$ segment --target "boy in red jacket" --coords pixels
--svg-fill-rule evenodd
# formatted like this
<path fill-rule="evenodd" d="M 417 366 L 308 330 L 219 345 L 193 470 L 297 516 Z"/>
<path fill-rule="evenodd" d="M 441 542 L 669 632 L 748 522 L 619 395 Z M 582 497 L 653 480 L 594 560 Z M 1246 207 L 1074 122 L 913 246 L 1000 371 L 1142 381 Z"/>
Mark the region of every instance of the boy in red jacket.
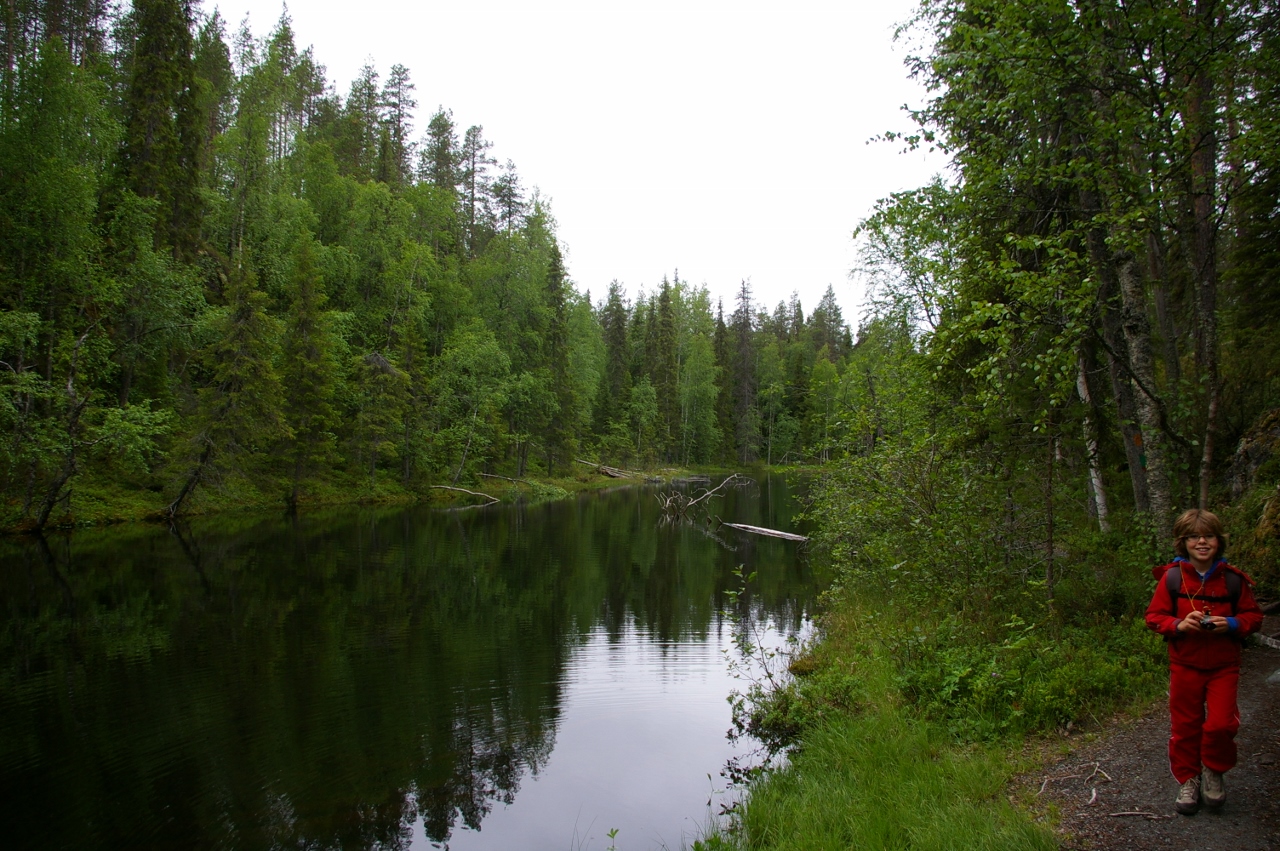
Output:
<path fill-rule="evenodd" d="M 1222 774 L 1235 766 L 1237 757 L 1235 739 L 1239 726 L 1237 695 L 1242 639 L 1261 628 L 1263 615 L 1251 592 L 1252 579 L 1222 559 L 1226 544 L 1220 519 L 1210 512 L 1192 509 L 1181 514 L 1174 526 L 1176 557 L 1172 563 L 1152 569 L 1158 581 L 1146 615 L 1146 624 L 1167 639 L 1170 662 L 1170 689 L 1171 735 L 1169 745 L 1171 771 L 1181 787 L 1174 807 L 1180 814 L 1193 815 L 1202 802 L 1215 809 L 1226 801 Z"/>

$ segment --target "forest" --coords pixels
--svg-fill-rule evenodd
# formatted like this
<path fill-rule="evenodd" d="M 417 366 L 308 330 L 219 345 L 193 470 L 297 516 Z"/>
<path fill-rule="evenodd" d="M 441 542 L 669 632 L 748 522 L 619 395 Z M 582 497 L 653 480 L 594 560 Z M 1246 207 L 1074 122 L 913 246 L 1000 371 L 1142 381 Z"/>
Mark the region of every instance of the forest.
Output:
<path fill-rule="evenodd" d="M 963 540 L 1021 579 L 1036 573 L 1048 598 L 1071 571 L 1086 572 L 1079 534 L 1143 541 L 1151 559 L 1166 554 L 1173 515 L 1189 507 L 1213 508 L 1231 516 L 1233 553 L 1247 555 L 1259 577 L 1276 582 L 1277 442 L 1280 438 L 1280 296 L 1276 232 L 1280 203 L 1280 154 L 1275 147 L 1280 23 L 1275 5 L 1225 2 L 926 2 L 908 26 L 930 46 L 907 64 L 933 95 L 912 114 L 917 129 L 887 136 L 908 147 L 937 146 L 949 156 L 952 177 L 883 200 L 861 226 L 864 270 L 875 286 L 871 314 L 844 366 L 842 418 L 850 422 L 835 489 L 886 496 L 891 483 L 901 519 L 874 523 L 847 511 L 836 521 L 863 532 L 927 515 L 937 521 L 893 531 Z"/>
<path fill-rule="evenodd" d="M 905 847 L 1057 847 L 1059 840 L 1027 817 L 1054 823 L 1029 792 L 1014 808 L 1013 768 L 956 746 L 988 741 L 1016 754 L 1028 735 L 1073 748 L 1072 729 L 1104 737 L 1118 712 L 1148 713 L 1167 690 L 1165 648 L 1142 622 L 1153 588 L 1151 567 L 1172 559 L 1172 519 L 1185 508 L 1210 508 L 1226 521 L 1226 556 L 1254 579 L 1260 601 L 1280 598 L 1280 199 L 1280 5 L 1227 0 L 922 0 L 898 34 L 910 51 L 906 68 L 929 93 L 883 141 L 912 150 L 933 147 L 948 156 L 948 170 L 927 185 L 883 199 L 860 225 L 861 266 L 873 293 L 855 343 L 839 366 L 839 456 L 824 468 L 811 509 L 821 550 L 838 571 L 821 639 L 781 683 L 745 694 L 738 724 L 780 751 L 804 745 L 788 766 L 754 786 L 735 832 L 704 847 L 798 848 L 887 847 L 886 835 Z M 905 803 L 885 795 L 884 810 L 847 817 L 831 799 L 857 801 L 876 788 L 912 791 Z M 938 761 L 947 752 L 977 772 L 969 786 Z M 1269 665 L 1246 649 L 1246 664 Z"/>
<path fill-rule="evenodd" d="M 201 11 L 189 0 L 142 0 L 120 9 L 101 0 L 14 0 L 4 5 L 0 144 L 0 417 L 5 434 L 0 471 L 7 525 L 33 528 L 72 523 L 89 505 L 138 502 L 170 516 L 218 504 L 295 504 L 337 493 L 371 499 L 473 480 L 478 472 L 566 476 L 579 456 L 624 465 L 777 462 L 831 456 L 839 366 L 852 341 L 831 289 L 807 317 L 796 297 L 771 313 L 755 304 L 746 281 L 728 307 L 675 273 L 630 295 L 615 281 L 594 300 L 569 277 L 549 203 L 523 184 L 512 160 L 499 165 L 481 125 L 460 129 L 443 106 L 415 136 L 416 84 L 404 65 L 393 65 L 385 79 L 369 64 L 340 96 L 311 50 L 297 47 L 286 15 L 264 39 Z"/>
<path fill-rule="evenodd" d="M 262 39 L 182 0 L 18 2 L 5 4 L 0 156 L 0 413 L 5 431 L 0 478 L 10 528 L 73 522 L 86 505 L 132 502 L 169 517 L 211 506 L 381 498 L 489 475 L 569 477 L 578 458 L 626 466 L 804 464 L 821 471 L 810 512 L 823 553 L 860 576 L 906 565 L 930 597 L 996 616 L 1028 588 L 1056 619 L 1081 610 L 1120 618 L 1145 594 L 1138 566 L 1163 556 L 1172 515 L 1187 506 L 1219 507 L 1233 528 L 1232 548 L 1268 588 L 1280 578 L 1276 450 L 1280 435 L 1280 181 L 1277 8 L 1264 2 L 922 2 L 901 36 L 918 47 L 906 64 L 930 94 L 883 143 L 941 149 L 951 165 L 930 184 L 883 199 L 856 229 L 869 299 L 853 339 L 831 289 L 807 314 L 796 297 L 771 309 L 756 304 L 745 280 L 728 306 L 675 272 L 630 296 L 618 281 L 592 296 L 571 281 L 551 209 L 475 125 L 461 130 L 442 106 L 415 137 L 416 85 L 402 64 L 383 78 L 368 65 L 340 96 L 311 51 L 296 46 L 287 15 Z M 984 573 L 954 569 L 956 550 L 979 554 Z"/>
<path fill-rule="evenodd" d="M 745 280 L 728 304 L 673 271 L 660 281 L 598 284 L 594 293 L 573 280 L 550 204 L 476 126 L 460 128 L 442 105 L 416 134 L 417 94 L 431 89 L 397 64 L 384 76 L 368 65 L 341 95 L 311 50 L 298 48 L 286 16 L 263 38 L 181 0 L 6 0 L 0 10 L 0 487 L 4 528 L 34 530 L 117 516 L 177 516 L 234 505 L 296 505 L 415 497 L 436 486 L 474 485 L 485 475 L 569 479 L 579 459 L 631 468 L 804 466 L 814 554 L 836 575 L 818 637 L 783 674 L 734 698 L 736 731 L 795 757 L 784 771 L 763 773 L 729 829 L 704 847 L 877 847 L 849 831 L 937 833 L 936 847 L 1049 847 L 1039 829 L 1004 806 L 1003 769 L 969 745 L 1055 731 L 1149 705 L 1166 687 L 1162 645 L 1140 622 L 1152 589 L 1150 566 L 1169 561 L 1172 518 L 1188 507 L 1212 508 L 1227 521 L 1229 558 L 1253 577 L 1260 600 L 1280 596 L 1280 5 L 1270 0 L 922 0 L 898 34 L 926 95 L 880 143 L 943 152 L 949 166 L 930 184 L 883 198 L 854 229 L 868 298 L 851 333 L 831 288 L 816 305 L 759 305 Z M 852 766 L 905 773 L 875 782 L 926 796 L 860 828 L 830 805 L 833 778 Z M 946 780 L 932 799 L 912 772 L 950 772 L 951 759 L 986 766 L 962 796 Z M 980 809 L 1004 844 L 963 833 Z"/>

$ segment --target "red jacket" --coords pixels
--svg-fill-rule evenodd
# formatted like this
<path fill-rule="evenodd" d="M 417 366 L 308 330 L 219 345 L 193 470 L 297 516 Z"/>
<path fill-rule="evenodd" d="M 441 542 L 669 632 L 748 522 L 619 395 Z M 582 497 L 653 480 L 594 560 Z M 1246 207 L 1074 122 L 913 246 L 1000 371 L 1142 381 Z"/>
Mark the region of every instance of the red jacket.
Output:
<path fill-rule="evenodd" d="M 1254 583 L 1245 573 L 1223 561 L 1219 561 L 1210 571 L 1203 582 L 1190 562 L 1180 559 L 1169 564 L 1152 569 L 1158 583 L 1145 617 L 1148 627 L 1168 638 L 1168 651 L 1171 662 L 1203 670 L 1208 670 L 1240 664 L 1240 639 L 1259 630 L 1263 620 L 1263 614 L 1252 594 L 1251 587 Z M 1235 618 L 1236 628 L 1211 632 L 1177 632 L 1176 625 L 1193 610 L 1204 611 L 1207 605 L 1212 614 Z M 1239 598 L 1233 604 L 1228 600 L 1229 590 L 1224 576 L 1227 570 L 1242 576 Z M 1182 570 L 1181 585 L 1176 604 L 1170 594 L 1165 576 L 1167 570 Z"/>

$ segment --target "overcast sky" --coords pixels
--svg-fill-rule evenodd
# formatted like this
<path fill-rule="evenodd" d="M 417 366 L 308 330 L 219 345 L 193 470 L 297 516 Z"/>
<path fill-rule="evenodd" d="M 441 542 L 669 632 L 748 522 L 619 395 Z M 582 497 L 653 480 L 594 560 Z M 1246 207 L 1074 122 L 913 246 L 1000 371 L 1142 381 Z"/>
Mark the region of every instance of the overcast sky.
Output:
<path fill-rule="evenodd" d="M 900 107 L 920 104 L 924 93 L 905 75 L 905 46 L 892 40 L 894 25 L 907 19 L 915 5 L 908 0 L 767 3 L 684 0 L 680 2 L 568 2 L 475 0 L 422 4 L 376 0 L 297 0 L 287 8 L 299 47 L 309 46 L 343 96 L 361 65 L 370 60 L 384 77 L 395 62 L 410 68 L 419 106 L 414 135 L 418 137 L 438 105 L 451 109 L 459 130 L 480 123 L 498 161 L 513 160 L 524 184 L 550 199 L 572 279 L 597 302 L 614 278 L 633 296 L 674 272 L 731 303 L 741 279 L 749 280 L 756 300 L 771 307 L 797 290 L 807 312 L 832 284 L 849 321 L 854 321 L 862 287 L 848 276 L 856 256 L 850 234 L 880 196 L 920 185 L 943 167 L 940 157 L 900 153 L 900 144 L 866 142 L 885 130 L 912 127 Z M 279 0 L 205 0 L 205 9 L 219 8 L 233 33 L 247 13 L 254 35 L 266 35 L 284 9 Z"/>

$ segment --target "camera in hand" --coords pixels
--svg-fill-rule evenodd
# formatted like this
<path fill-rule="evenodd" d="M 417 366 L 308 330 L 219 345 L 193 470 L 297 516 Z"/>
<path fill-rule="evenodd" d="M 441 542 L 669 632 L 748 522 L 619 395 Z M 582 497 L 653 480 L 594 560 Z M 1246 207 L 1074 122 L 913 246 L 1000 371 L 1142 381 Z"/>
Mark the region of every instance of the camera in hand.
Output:
<path fill-rule="evenodd" d="M 1208 631 L 1216 630 L 1216 623 L 1209 616 L 1205 616 L 1200 621 L 1201 628 Z"/>

